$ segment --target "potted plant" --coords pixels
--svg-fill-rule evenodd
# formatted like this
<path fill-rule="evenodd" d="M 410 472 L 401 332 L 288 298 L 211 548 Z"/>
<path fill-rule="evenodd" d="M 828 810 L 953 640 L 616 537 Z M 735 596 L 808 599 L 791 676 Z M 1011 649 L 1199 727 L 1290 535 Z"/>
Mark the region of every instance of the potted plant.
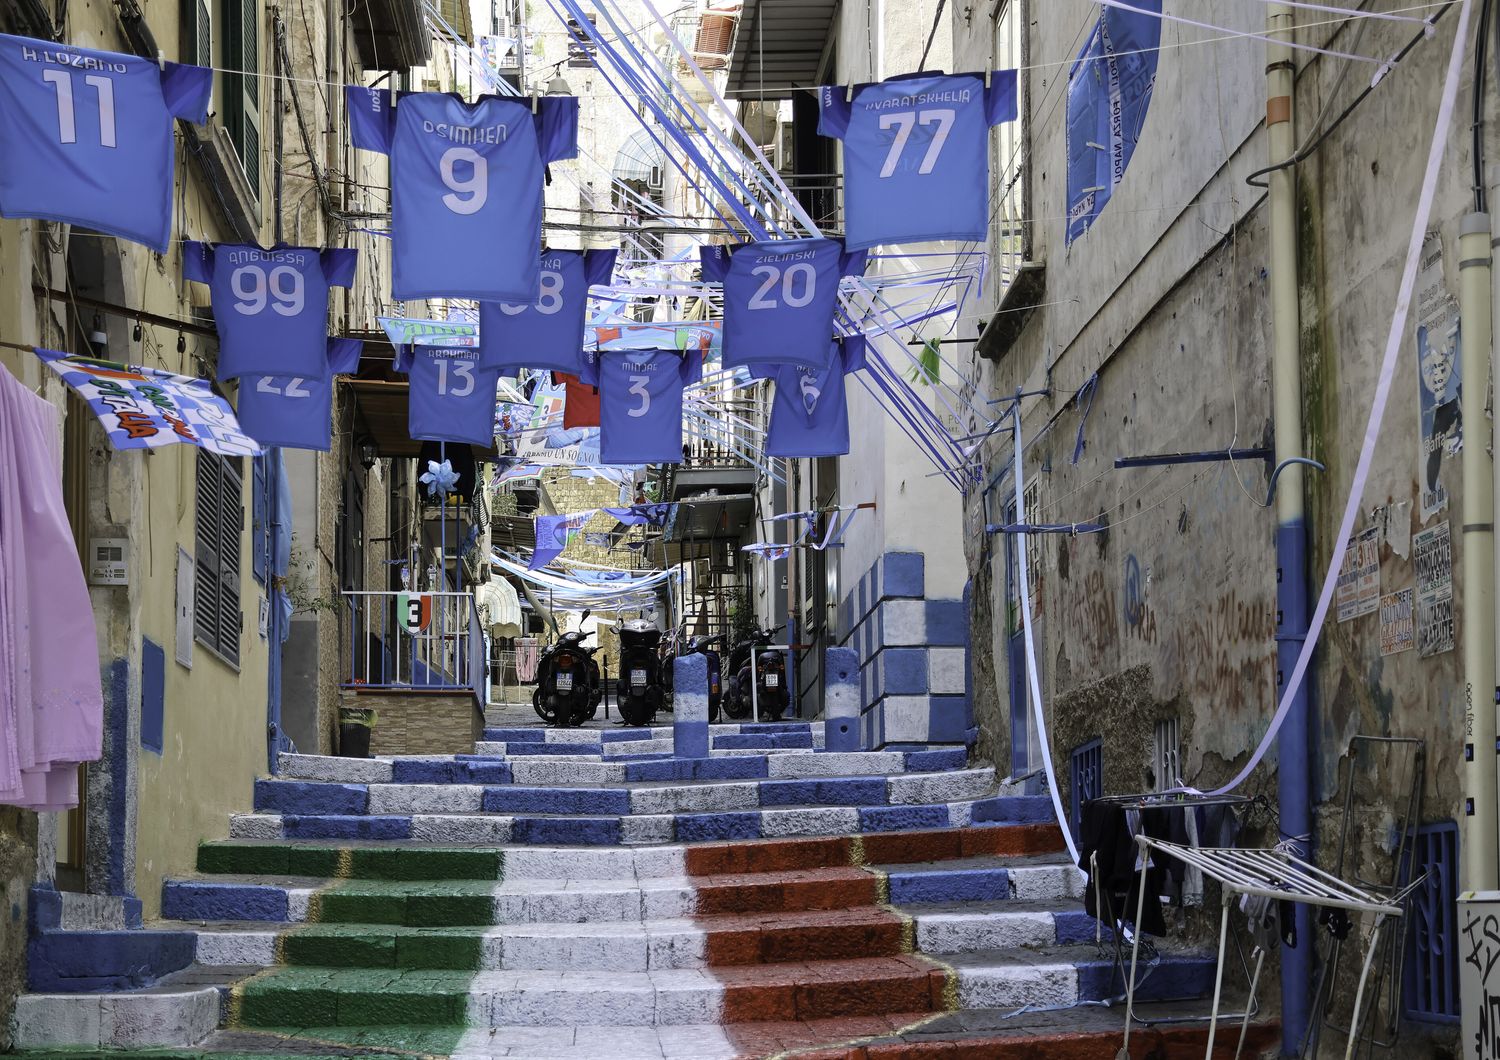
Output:
<path fill-rule="evenodd" d="M 339 707 L 339 755 L 343 757 L 370 758 L 371 731 L 376 723 L 376 713 L 375 708 Z"/>

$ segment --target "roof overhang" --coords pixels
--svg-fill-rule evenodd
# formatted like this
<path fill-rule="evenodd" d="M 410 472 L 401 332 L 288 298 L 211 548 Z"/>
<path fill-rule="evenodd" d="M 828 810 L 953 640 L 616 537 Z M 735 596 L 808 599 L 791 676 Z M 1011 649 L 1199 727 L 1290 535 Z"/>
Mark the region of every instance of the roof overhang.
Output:
<path fill-rule="evenodd" d="M 399 71 L 426 64 L 431 56 L 431 34 L 428 29 L 420 0 L 367 0 L 357 17 L 350 17 L 349 22 L 362 65 L 366 70 Z"/>
<path fill-rule="evenodd" d="M 796 89 L 817 89 L 839 5 L 839 0 L 745 0 L 729 65 L 726 94 L 771 99 L 788 99 Z"/>
<path fill-rule="evenodd" d="M 746 493 L 742 494 L 691 497 L 678 502 L 676 513 L 664 530 L 664 541 L 675 543 L 684 541 L 740 538 L 754 520 L 754 495 Z"/>

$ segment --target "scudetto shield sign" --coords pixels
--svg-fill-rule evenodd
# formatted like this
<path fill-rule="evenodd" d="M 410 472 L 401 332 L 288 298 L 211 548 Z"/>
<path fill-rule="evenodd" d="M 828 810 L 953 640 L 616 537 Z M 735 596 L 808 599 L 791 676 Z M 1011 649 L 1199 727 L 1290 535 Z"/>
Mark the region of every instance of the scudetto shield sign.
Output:
<path fill-rule="evenodd" d="M 415 634 L 426 630 L 430 624 L 432 611 L 432 599 L 430 594 L 398 593 L 397 598 L 398 621 L 408 633 Z"/>

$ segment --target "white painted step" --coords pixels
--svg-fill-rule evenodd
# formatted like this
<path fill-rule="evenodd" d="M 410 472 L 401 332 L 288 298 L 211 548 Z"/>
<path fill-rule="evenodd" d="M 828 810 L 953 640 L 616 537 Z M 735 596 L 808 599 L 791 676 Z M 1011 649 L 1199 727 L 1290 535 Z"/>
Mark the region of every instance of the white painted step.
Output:
<path fill-rule="evenodd" d="M 61 1048 L 140 1048 L 196 1045 L 218 1027 L 220 1008 L 219 991 L 213 987 L 157 987 L 135 991 L 65 994 L 22 994 L 17 1000 L 14 1017 L 14 1046 L 18 1049 Z"/>
<path fill-rule="evenodd" d="M 454 1060 L 489 1060 L 494 1057 L 525 1057 L 531 1060 L 599 1060 L 602 1056 L 615 1060 L 729 1060 L 744 1054 L 732 1045 L 724 1028 L 717 1024 L 687 1024 L 650 1027 L 636 1026 L 564 1026 L 508 1026 L 471 1028 L 451 1053 Z"/>
<path fill-rule="evenodd" d="M 470 987 L 469 1023 L 482 1026 L 557 1026 L 560 1017 L 577 1026 L 645 1026 L 711 1024 L 719 1021 L 722 1005 L 722 988 L 711 972 L 700 970 L 670 970 L 650 972 L 527 972 L 489 971 L 477 973 Z"/>

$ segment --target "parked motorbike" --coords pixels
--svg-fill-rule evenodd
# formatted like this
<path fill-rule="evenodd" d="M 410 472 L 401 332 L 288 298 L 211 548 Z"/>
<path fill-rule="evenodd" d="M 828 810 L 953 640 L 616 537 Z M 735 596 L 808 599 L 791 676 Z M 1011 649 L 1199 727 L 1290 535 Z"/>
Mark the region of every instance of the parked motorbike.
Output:
<path fill-rule="evenodd" d="M 755 631 L 750 637 L 736 645 L 730 655 L 728 670 L 729 676 L 724 695 L 724 711 L 730 718 L 741 719 L 751 715 L 756 701 L 752 698 L 750 656 L 755 653 L 755 682 L 761 720 L 778 721 L 789 706 L 790 700 L 784 655 L 778 651 L 760 651 L 772 643 L 774 637 L 784 626 Z"/>
<path fill-rule="evenodd" d="M 537 687 L 532 698 L 535 712 L 549 724 L 561 727 L 576 727 L 595 715 L 603 694 L 598 665 L 593 656 L 597 648 L 582 644 L 591 634 L 586 631 L 573 631 L 564 634 L 554 643 L 544 649 L 538 662 Z M 591 612 L 585 611 L 582 616 L 586 619 Z"/>
<path fill-rule="evenodd" d="M 721 635 L 695 637 L 683 651 L 683 655 L 702 654 L 707 661 L 709 693 L 709 722 L 718 722 L 723 698 L 721 684 L 721 656 L 714 646 L 721 646 L 725 638 Z"/>
<path fill-rule="evenodd" d="M 625 723 L 632 726 L 648 726 L 663 705 L 664 693 L 661 676 L 663 670 L 657 653 L 662 631 L 644 619 L 638 618 L 625 621 L 620 628 L 620 670 L 616 685 L 616 704 Z"/>

